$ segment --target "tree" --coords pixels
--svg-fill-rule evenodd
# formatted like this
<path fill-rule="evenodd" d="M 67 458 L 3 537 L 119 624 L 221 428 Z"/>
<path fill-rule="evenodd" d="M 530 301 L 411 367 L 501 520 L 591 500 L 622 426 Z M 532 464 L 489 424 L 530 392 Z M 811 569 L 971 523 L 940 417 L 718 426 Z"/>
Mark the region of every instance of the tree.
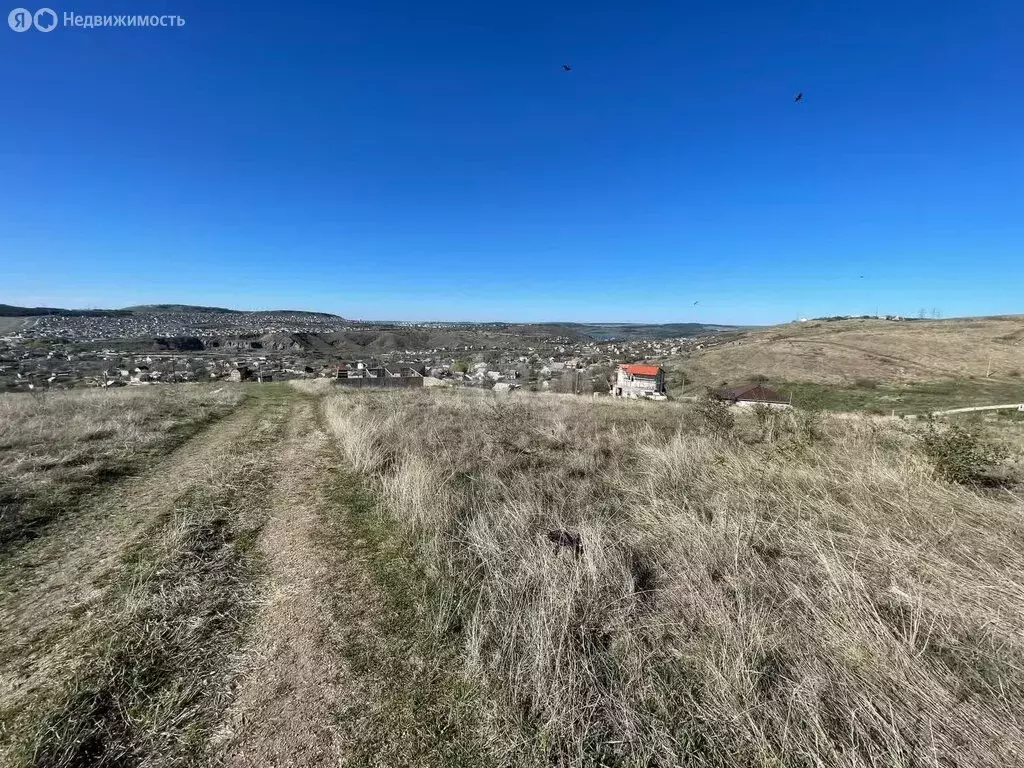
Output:
<path fill-rule="evenodd" d="M 674 370 L 667 373 L 667 384 L 669 389 L 682 388 L 692 383 L 692 381 L 686 371 L 680 370 Z"/>
<path fill-rule="evenodd" d="M 577 378 L 578 372 L 575 368 L 564 371 L 558 379 L 553 379 L 551 385 L 551 389 L 556 392 L 566 394 L 575 394 L 577 387 Z"/>

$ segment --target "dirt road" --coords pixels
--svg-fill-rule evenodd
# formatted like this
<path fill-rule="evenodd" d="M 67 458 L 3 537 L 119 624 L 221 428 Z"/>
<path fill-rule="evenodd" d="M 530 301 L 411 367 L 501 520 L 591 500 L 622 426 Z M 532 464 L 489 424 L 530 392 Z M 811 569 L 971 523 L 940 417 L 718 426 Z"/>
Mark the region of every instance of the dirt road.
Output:
<path fill-rule="evenodd" d="M 250 639 L 240 658 L 241 671 L 239 693 L 218 736 L 221 752 L 229 765 L 320 764 L 330 757 L 336 762 L 340 751 L 330 727 L 330 716 L 337 705 L 343 682 L 340 667 L 322 645 L 324 634 L 333 631 L 322 588 L 328 576 L 314 541 L 315 522 L 325 502 L 321 479 L 334 457 L 328 437 L 317 427 L 312 402 L 303 402 L 293 409 L 278 455 L 279 477 L 268 500 L 267 520 L 259 543 L 267 561 L 269 573 Z"/>
<path fill-rule="evenodd" d="M 5 627 L 0 647 L 0 763 L 7 765 L 196 765 L 267 766 L 483 764 L 466 690 L 445 671 L 446 648 L 419 627 L 404 558 L 387 535 L 321 422 L 318 399 L 284 387 L 268 387 L 138 477 L 111 485 L 74 523 L 28 547 L 5 570 L 0 617 Z"/>

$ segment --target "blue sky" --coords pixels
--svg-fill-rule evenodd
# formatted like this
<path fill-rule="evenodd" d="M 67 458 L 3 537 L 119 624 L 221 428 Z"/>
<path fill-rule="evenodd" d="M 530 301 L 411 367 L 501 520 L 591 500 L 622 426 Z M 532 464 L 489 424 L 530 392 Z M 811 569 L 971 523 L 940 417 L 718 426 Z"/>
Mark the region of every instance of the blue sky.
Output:
<path fill-rule="evenodd" d="M 6 86 L 0 129 L 0 302 L 84 307 L 171 301 L 253 308 L 308 308 L 368 319 L 590 320 L 767 323 L 823 314 L 940 311 L 946 316 L 1024 312 L 1024 3 L 942 1 L 533 2 L 501 3 L 364 0 L 287 5 L 91 0 L 56 12 L 181 14 L 182 28 L 0 31 L 0 62 Z"/>

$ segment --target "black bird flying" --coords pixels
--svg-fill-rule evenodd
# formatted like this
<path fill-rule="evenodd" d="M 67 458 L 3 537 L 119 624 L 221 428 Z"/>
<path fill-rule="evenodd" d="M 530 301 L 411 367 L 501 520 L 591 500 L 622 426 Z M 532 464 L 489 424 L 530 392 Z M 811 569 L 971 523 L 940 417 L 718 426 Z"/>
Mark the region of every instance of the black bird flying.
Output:
<path fill-rule="evenodd" d="M 563 64 L 563 69 L 566 73 L 567 72 L 571 71 L 571 66 L 567 64 Z"/>
<path fill-rule="evenodd" d="M 801 92 L 794 97 L 794 102 L 798 102 L 802 101 L 803 97 L 803 93 Z"/>

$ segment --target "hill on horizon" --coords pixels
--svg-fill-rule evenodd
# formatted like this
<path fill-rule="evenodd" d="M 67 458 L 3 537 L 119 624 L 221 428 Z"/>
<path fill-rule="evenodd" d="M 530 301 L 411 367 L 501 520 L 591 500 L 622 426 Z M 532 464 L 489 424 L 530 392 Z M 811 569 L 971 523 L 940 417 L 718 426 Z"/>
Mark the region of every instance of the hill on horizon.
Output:
<path fill-rule="evenodd" d="M 136 313 L 140 312 L 159 313 L 184 312 L 197 312 L 216 314 L 240 314 L 245 311 L 219 307 L 181 304 L 144 304 L 125 307 L 124 310 Z"/>
<path fill-rule="evenodd" d="M 28 307 L 0 304 L 0 317 L 64 316 L 69 317 L 126 317 L 141 313 L 156 314 L 182 313 L 223 314 L 285 314 L 313 316 L 344 320 L 340 315 L 324 312 L 301 310 L 242 310 L 218 307 L 182 304 L 154 304 L 134 305 L 117 309 L 73 309 L 50 307 Z"/>
<path fill-rule="evenodd" d="M 220 314 L 259 314 L 263 315 L 284 314 L 315 316 L 339 319 L 345 319 L 339 315 L 325 312 L 303 310 L 285 309 L 261 310 L 244 310 L 196 305 L 180 304 L 147 304 L 125 307 L 124 310 L 136 313 L 142 312 L 155 313 L 167 313 L 186 312 Z"/>
<path fill-rule="evenodd" d="M 125 317 L 133 314 L 130 310 L 124 309 L 115 310 L 99 309 L 70 309 L 47 307 L 24 307 L 4 304 L 0 304 L 0 317 L 23 317 L 46 316 L 87 317 Z"/>
<path fill-rule="evenodd" d="M 1024 376 L 1024 315 L 913 321 L 862 319 L 810 321 L 746 330 L 725 344 L 698 351 L 685 361 L 696 377 L 708 380 L 728 380 L 758 374 L 771 378 L 839 385 L 865 379 L 878 381 L 901 382 L 948 378 L 1016 378 Z"/>
<path fill-rule="evenodd" d="M 575 331 L 595 340 L 604 341 L 621 339 L 625 340 L 643 338 L 669 338 L 701 335 L 710 332 L 740 330 L 742 326 L 690 322 L 684 323 L 563 323 L 558 325 Z"/>
<path fill-rule="evenodd" d="M 472 327 L 492 327 L 500 331 L 515 330 L 521 334 L 530 336 L 561 335 L 604 341 L 616 339 L 663 338 L 698 335 L 712 331 L 740 330 L 743 326 L 691 322 L 683 323 L 646 323 L 612 322 L 587 323 L 554 321 L 541 323 L 508 321 L 460 322 L 453 321 L 450 325 Z M 242 310 L 223 307 L 170 303 L 158 303 L 126 306 L 118 309 L 74 309 L 47 307 L 28 307 L 0 304 L 0 317 L 64 316 L 75 317 L 130 316 L 136 314 L 200 313 L 207 314 L 254 314 L 265 315 L 284 314 L 320 317 L 343 320 L 347 319 L 337 314 L 315 311 L 287 309 L 261 310 Z M 403 324 L 416 321 L 363 320 L 354 322 L 369 325 L 389 325 Z"/>
<path fill-rule="evenodd" d="M 666 358 L 662 361 L 680 387 L 678 393 L 697 394 L 707 387 L 761 380 L 784 395 L 792 395 L 795 403 L 807 406 L 814 404 L 832 410 L 873 409 L 880 412 L 915 413 L 966 406 L 1024 402 L 1024 315 L 905 321 L 869 319 L 819 320 L 742 331 L 688 355 Z"/>

